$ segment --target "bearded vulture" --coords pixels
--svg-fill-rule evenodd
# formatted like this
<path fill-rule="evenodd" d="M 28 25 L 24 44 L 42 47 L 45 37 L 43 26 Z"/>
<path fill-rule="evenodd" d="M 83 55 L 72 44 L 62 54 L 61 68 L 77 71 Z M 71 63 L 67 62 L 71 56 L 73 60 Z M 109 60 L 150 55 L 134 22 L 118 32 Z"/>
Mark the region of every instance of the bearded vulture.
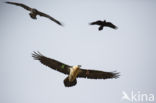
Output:
<path fill-rule="evenodd" d="M 99 21 L 91 22 L 90 25 L 99 25 L 100 27 L 99 26 L 99 31 L 103 30 L 104 25 L 105 27 L 109 27 L 115 29 L 117 29 L 117 26 L 116 26 L 110 22 L 106 22 L 106 20 L 102 21 L 98 20 Z"/>
<path fill-rule="evenodd" d="M 47 57 L 38 52 L 34 52 L 33 54 L 32 52 L 32 57 L 36 60 L 38 60 L 43 64 L 55 70 L 68 75 L 64 80 L 64 85 L 65 87 L 69 87 L 73 86 L 77 84 L 77 82 L 76 78 L 79 77 L 91 79 L 108 79 L 117 78 L 119 77 L 119 73 L 115 72 L 107 72 L 95 70 L 81 69 L 81 67 L 80 69 L 81 65 L 71 66 L 68 65 L 53 59 Z"/>
<path fill-rule="evenodd" d="M 37 19 L 36 15 L 37 17 L 37 15 L 46 17 L 47 18 L 48 18 L 53 21 L 59 25 L 61 25 L 62 27 L 62 25 L 59 21 L 52 17 L 47 14 L 44 13 L 37 10 L 38 9 L 28 7 L 27 5 L 21 3 L 9 2 L 4 2 L 6 3 L 18 6 L 20 6 L 29 11 L 31 12 L 29 14 L 32 19 Z"/>

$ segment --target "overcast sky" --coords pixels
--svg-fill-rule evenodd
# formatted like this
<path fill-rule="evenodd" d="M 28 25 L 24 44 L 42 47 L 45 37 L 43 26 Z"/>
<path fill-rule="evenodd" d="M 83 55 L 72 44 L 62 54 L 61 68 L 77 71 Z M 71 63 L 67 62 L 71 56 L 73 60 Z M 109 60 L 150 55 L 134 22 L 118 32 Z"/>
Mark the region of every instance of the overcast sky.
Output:
<path fill-rule="evenodd" d="M 121 100 L 122 94 L 122 90 L 129 94 L 130 94 L 132 90 L 135 92 L 139 91 L 142 93 L 151 94 L 156 94 L 156 86 L 155 82 L 156 74 L 156 30 L 156 0 L 78 0 L 13 0 L 11 1 L 23 3 L 46 13 L 57 19 L 63 23 L 64 27 L 58 25 L 46 18 L 37 16 L 37 20 L 31 19 L 28 14 L 29 12 L 20 7 L 3 3 L 6 1 L 1 0 L 0 5 L 0 84 L 0 103 L 74 103 L 129 103 L 129 101 Z M 62 74 L 51 69 L 43 65 L 38 61 L 33 60 L 30 54 L 34 51 L 39 51 L 44 55 L 70 65 L 82 65 L 82 68 L 102 70 L 103 71 L 118 71 L 121 75 L 119 79 L 97 80 L 91 80 L 78 78 L 76 86 L 68 88 L 64 87 L 63 81 L 67 75 Z M 93 26 L 87 25 L 92 22 L 98 20 L 106 20 L 111 22 L 118 26 L 117 31 L 110 28 L 105 28 L 101 31 L 98 31 L 98 26 Z"/>

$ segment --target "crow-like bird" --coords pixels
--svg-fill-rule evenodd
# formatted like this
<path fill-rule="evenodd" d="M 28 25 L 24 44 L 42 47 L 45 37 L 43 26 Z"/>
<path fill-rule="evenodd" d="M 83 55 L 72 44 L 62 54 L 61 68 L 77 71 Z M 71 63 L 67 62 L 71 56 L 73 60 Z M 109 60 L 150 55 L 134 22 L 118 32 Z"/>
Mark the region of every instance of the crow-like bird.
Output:
<path fill-rule="evenodd" d="M 117 26 L 116 26 L 110 22 L 106 22 L 106 20 L 103 21 L 99 20 L 98 21 L 92 22 L 91 21 L 90 25 L 99 25 L 100 27 L 99 26 L 99 31 L 104 29 L 102 28 L 104 27 L 109 27 L 115 29 L 117 29 Z"/>
<path fill-rule="evenodd" d="M 72 66 L 65 64 L 53 59 L 47 57 L 38 52 L 39 53 L 35 52 L 32 55 L 32 57 L 36 60 L 38 60 L 43 64 L 55 70 L 68 75 L 64 80 L 64 83 L 65 87 L 69 87 L 73 86 L 77 84 L 77 79 L 75 78 L 79 77 L 91 79 L 108 79 L 117 78 L 119 77 L 119 73 L 115 72 L 107 72 L 95 70 L 82 69 L 79 67 L 81 67 L 80 65 Z"/>
<path fill-rule="evenodd" d="M 12 4 L 18 6 L 20 6 L 29 11 L 31 12 L 29 14 L 32 19 L 37 19 L 36 15 L 37 16 L 38 15 L 46 17 L 53 21 L 59 25 L 61 25 L 62 27 L 62 25 L 59 21 L 52 17 L 47 14 L 44 13 L 37 10 L 38 9 L 28 7 L 27 5 L 20 3 L 10 2 L 6 2 L 4 3 Z"/>

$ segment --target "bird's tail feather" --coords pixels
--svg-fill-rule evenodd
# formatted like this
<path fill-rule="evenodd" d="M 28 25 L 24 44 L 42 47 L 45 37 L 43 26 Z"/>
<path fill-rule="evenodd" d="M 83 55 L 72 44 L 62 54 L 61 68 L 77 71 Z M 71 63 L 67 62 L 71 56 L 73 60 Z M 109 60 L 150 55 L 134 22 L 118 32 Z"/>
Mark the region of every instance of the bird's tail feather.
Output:
<path fill-rule="evenodd" d="M 104 29 L 102 28 L 105 26 L 100 26 L 99 29 L 99 31 Z"/>
<path fill-rule="evenodd" d="M 74 86 L 77 84 L 77 80 L 75 78 L 75 80 L 71 82 L 69 81 L 69 77 L 67 77 L 64 79 L 64 83 L 65 87 L 69 87 Z"/>

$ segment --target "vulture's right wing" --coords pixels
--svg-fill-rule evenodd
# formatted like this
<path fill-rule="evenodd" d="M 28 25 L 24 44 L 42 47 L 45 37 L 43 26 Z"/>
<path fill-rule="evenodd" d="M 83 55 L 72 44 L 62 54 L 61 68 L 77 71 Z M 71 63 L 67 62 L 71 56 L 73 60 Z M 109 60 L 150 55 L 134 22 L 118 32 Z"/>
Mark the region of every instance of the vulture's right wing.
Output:
<path fill-rule="evenodd" d="M 42 54 L 38 52 L 39 53 L 34 52 L 32 55 L 32 57 L 36 60 L 38 60 L 43 64 L 53 69 L 65 74 L 69 74 L 70 70 L 70 68 L 71 66 L 65 64 L 53 59 L 43 56 Z"/>

